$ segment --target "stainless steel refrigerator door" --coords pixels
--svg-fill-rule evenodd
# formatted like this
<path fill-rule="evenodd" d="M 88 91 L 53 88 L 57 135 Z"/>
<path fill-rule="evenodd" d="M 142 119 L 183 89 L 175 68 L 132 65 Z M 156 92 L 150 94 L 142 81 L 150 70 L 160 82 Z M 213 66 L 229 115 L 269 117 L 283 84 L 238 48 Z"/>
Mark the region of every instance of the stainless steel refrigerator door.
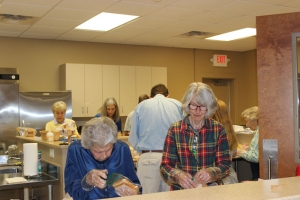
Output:
<path fill-rule="evenodd" d="M 72 119 L 72 96 L 71 91 L 58 91 L 56 92 L 20 92 L 20 126 L 24 125 L 27 127 L 35 128 L 37 130 L 37 134 L 39 137 L 39 130 L 45 130 L 46 123 L 54 119 L 52 111 L 52 106 L 55 102 L 59 101 L 63 101 L 67 104 L 66 118 Z"/>
<path fill-rule="evenodd" d="M 16 128 L 19 124 L 19 85 L 17 84 L 9 84 L 1 83 L 0 86 L 0 155 L 3 155 L 7 148 L 10 144 L 15 144 Z"/>

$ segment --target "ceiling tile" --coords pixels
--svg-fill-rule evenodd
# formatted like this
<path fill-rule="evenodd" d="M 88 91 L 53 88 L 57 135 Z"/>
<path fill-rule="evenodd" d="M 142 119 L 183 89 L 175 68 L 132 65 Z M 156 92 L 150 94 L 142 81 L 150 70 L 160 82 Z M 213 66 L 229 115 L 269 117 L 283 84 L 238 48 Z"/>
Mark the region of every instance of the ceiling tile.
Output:
<path fill-rule="evenodd" d="M 266 9 L 261 10 L 250 14 L 248 15 L 257 16 L 270 15 L 275 14 L 279 14 L 295 12 L 300 12 L 300 8 L 293 8 L 282 6 L 273 6 L 271 7 L 270 7 Z"/>
<path fill-rule="evenodd" d="M 292 0 L 247 0 L 249 1 L 261 3 L 272 4 L 273 5 L 277 5 L 291 1 Z"/>
<path fill-rule="evenodd" d="M 52 35 L 54 34 L 41 34 L 29 33 L 25 33 L 23 34 L 19 37 L 24 38 L 29 38 L 44 39 L 53 39 L 58 36 L 56 34 Z"/>
<path fill-rule="evenodd" d="M 40 6 L 24 4 L 19 4 L 3 2 L 0 7 L 0 13 L 3 14 L 23 15 L 27 16 L 40 17 L 47 13 L 51 8 L 52 7 L 46 6 Z"/>
<path fill-rule="evenodd" d="M 93 39 L 101 38 L 102 39 L 113 39 L 117 37 L 119 41 L 122 41 L 127 40 L 136 36 L 136 34 L 124 33 L 119 34 L 121 33 L 116 34 L 118 33 L 106 33 L 108 34 L 104 34 Z"/>
<path fill-rule="evenodd" d="M 298 0 L 292 0 L 294 1 L 290 1 L 280 4 L 280 5 L 292 7 L 296 8 L 300 8 L 300 1 Z"/>
<path fill-rule="evenodd" d="M 242 16 L 234 18 L 233 18 L 222 22 L 222 24 L 226 26 L 227 25 L 238 25 L 242 27 L 244 27 L 255 28 L 256 26 L 256 21 L 255 17 L 249 16 Z"/>
<path fill-rule="evenodd" d="M 58 8 L 54 8 L 54 9 L 50 11 L 50 12 L 45 15 L 45 18 L 51 18 L 62 19 L 75 20 L 79 20 L 83 22 L 99 14 L 98 12 L 94 11 L 77 10 L 73 9 Z"/>
<path fill-rule="evenodd" d="M 182 31 L 183 30 L 169 29 L 162 28 L 160 29 L 156 29 L 145 34 L 148 35 L 148 34 L 151 35 L 156 35 L 166 37 L 175 37 L 180 35 L 186 32 Z"/>
<path fill-rule="evenodd" d="M 211 33 L 220 34 L 230 32 L 234 30 L 243 29 L 241 28 L 245 28 L 248 27 L 243 24 L 226 24 L 220 23 L 222 24 L 215 24 L 202 28 L 202 31 Z"/>
<path fill-rule="evenodd" d="M 169 37 L 164 36 L 166 37 L 162 36 L 154 35 L 146 34 L 142 34 L 144 35 L 140 35 L 136 37 L 129 39 L 126 41 L 139 42 L 154 42 L 164 40 L 168 38 Z"/>
<path fill-rule="evenodd" d="M 54 39 L 60 40 L 64 40 L 77 41 L 89 41 L 87 40 L 91 39 L 91 37 L 79 36 L 67 36 L 61 35 L 63 36 L 60 36 Z"/>
<path fill-rule="evenodd" d="M 216 12 L 204 12 L 199 14 L 198 14 L 187 19 L 185 20 L 195 21 L 199 22 L 208 23 L 208 19 L 209 19 L 209 23 L 219 23 L 236 17 L 240 15 L 224 13 Z"/>
<path fill-rule="evenodd" d="M 123 26 L 119 28 L 114 29 L 108 32 L 108 34 L 111 33 L 115 34 L 116 33 L 120 33 L 120 34 L 124 33 L 128 33 L 138 35 L 149 32 L 156 29 L 149 27 L 129 26 L 129 25 L 127 26 Z"/>
<path fill-rule="evenodd" d="M 168 19 L 160 18 L 148 17 L 144 17 L 142 18 L 138 18 L 138 19 L 133 21 L 133 22 L 128 23 L 129 25 L 138 26 L 144 26 L 152 28 L 158 28 L 163 27 L 167 25 L 175 22 L 179 20 Z"/>
<path fill-rule="evenodd" d="M 158 9 L 163 8 L 163 6 L 157 5 L 148 4 L 138 3 L 125 1 L 121 1 L 118 3 L 113 5 L 105 10 L 105 12 L 109 12 L 123 14 L 134 15 L 139 16 L 143 16 L 153 12 L 154 11 Z"/>
<path fill-rule="evenodd" d="M 166 6 L 178 1 L 179 0 L 125 0 L 123 1 L 133 2 L 147 4 L 151 4 L 155 5 Z"/>
<path fill-rule="evenodd" d="M 216 12 L 233 14 L 240 15 L 246 15 L 260 10 L 265 9 L 271 6 L 271 5 L 259 3 L 246 1 L 234 1 L 234 2 L 226 4 L 226 5 L 213 9 L 210 11 Z"/>
<path fill-rule="evenodd" d="M 173 7 L 182 8 L 183 8 L 199 10 L 206 11 L 216 8 L 229 3 L 235 1 L 235 0 L 198 0 L 180 0 L 175 3 L 169 6 Z"/>
<path fill-rule="evenodd" d="M 209 23 L 203 23 L 191 21 L 190 21 L 183 20 L 178 22 L 170 24 L 171 25 L 164 26 L 164 29 L 170 29 L 179 30 L 183 33 L 193 31 L 200 31 L 205 27 L 209 26 L 211 24 Z"/>
<path fill-rule="evenodd" d="M 103 34 L 105 34 L 105 32 L 97 31 L 90 31 L 79 29 L 73 29 L 69 31 L 68 31 L 63 34 L 63 36 L 81 36 L 93 38 Z"/>
<path fill-rule="evenodd" d="M 35 34 L 50 34 L 48 35 L 52 34 L 57 36 L 62 34 L 69 30 L 68 28 L 61 28 L 45 27 L 34 26 L 27 29 L 26 33 Z"/>
<path fill-rule="evenodd" d="M 49 27 L 66 28 L 72 29 L 79 25 L 83 21 L 66 20 L 62 19 L 44 18 L 42 19 L 41 19 L 32 26 L 39 26 L 44 27 L 48 26 Z"/>
<path fill-rule="evenodd" d="M 4 0 L 4 2 L 12 3 L 21 4 L 33 5 L 40 6 L 50 6 L 50 7 L 54 6 L 60 2 L 62 0 Z"/>
<path fill-rule="evenodd" d="M 0 24 L 0 31 L 15 32 L 22 32 L 29 28 L 29 25 L 22 25 L 6 24 Z"/>
<path fill-rule="evenodd" d="M 20 34 L 20 32 L 6 31 L 0 31 L 0 36 L 9 37 L 18 37 Z"/>
<path fill-rule="evenodd" d="M 173 19 L 180 20 L 185 19 L 189 17 L 194 16 L 202 12 L 203 11 L 199 11 L 190 9 L 181 8 L 171 7 L 165 7 L 163 8 L 158 10 L 148 15 L 149 17 L 164 18 L 169 19 Z"/>
<path fill-rule="evenodd" d="M 118 2 L 120 1 L 118 0 L 64 0 L 56 6 L 58 7 L 57 8 L 75 9 L 79 10 L 83 10 L 96 11 L 100 13 L 100 12 Z"/>

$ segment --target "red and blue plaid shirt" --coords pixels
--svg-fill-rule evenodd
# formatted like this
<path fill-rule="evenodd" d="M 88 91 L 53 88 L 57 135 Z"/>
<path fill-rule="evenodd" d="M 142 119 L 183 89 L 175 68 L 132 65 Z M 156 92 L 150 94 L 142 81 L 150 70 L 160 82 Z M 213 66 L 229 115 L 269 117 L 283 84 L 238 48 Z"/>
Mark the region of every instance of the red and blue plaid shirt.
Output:
<path fill-rule="evenodd" d="M 194 176 L 201 168 L 206 168 L 212 176 L 212 182 L 218 181 L 224 178 L 228 175 L 228 171 L 231 165 L 231 157 L 229 151 L 229 146 L 225 128 L 218 122 L 210 118 L 205 120 L 204 126 L 200 129 L 197 143 L 195 148 L 194 138 L 196 134 L 193 131 L 189 126 L 189 116 L 187 116 L 182 120 L 175 123 L 169 128 L 164 145 L 164 150 L 161 165 L 161 172 L 166 180 L 174 180 L 173 174 L 170 172 L 175 169 L 180 169 Z M 170 190 L 175 190 L 182 189 L 179 185 L 173 184 Z M 193 151 L 193 144 L 194 146 L 194 154 Z"/>

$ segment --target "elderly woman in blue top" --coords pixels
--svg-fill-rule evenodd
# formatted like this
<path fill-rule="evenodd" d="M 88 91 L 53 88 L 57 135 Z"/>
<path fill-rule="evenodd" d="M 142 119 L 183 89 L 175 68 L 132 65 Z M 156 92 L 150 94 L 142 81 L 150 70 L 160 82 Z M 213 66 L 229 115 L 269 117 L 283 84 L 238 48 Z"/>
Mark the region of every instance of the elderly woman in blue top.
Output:
<path fill-rule="evenodd" d="M 96 114 L 95 117 L 106 116 L 110 118 L 116 123 L 118 130 L 118 132 L 122 132 L 122 124 L 120 116 L 119 108 L 117 102 L 114 98 L 107 98 L 104 102 L 100 109 L 97 111 L 100 112 Z"/>
<path fill-rule="evenodd" d="M 121 141 L 117 141 L 117 128 L 114 122 L 109 117 L 102 117 L 98 118 L 93 118 L 84 125 L 82 130 L 81 141 L 75 141 L 69 146 L 64 174 L 65 184 L 65 192 L 69 193 L 73 198 L 74 200 L 111 198 L 113 197 L 135 195 L 131 190 L 118 190 L 117 193 L 112 186 L 106 184 L 106 180 L 109 175 L 113 173 L 118 173 L 130 179 L 135 184 L 140 184 L 134 168 L 130 150 L 128 145 Z"/>

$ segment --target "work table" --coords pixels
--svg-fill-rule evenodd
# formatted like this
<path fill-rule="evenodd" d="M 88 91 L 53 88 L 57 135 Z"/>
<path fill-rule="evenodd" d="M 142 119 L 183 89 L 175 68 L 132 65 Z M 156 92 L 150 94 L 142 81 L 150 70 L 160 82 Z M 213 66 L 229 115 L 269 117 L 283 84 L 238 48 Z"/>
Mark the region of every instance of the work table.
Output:
<path fill-rule="evenodd" d="M 6 174 L 0 174 L 0 190 L 10 189 L 17 188 L 22 188 L 47 185 L 51 185 L 58 184 L 59 182 L 57 178 L 47 175 L 49 174 L 42 173 L 40 177 L 36 176 L 37 177 L 24 178 L 28 181 L 27 182 L 11 183 L 10 184 L 6 182 L 6 178 L 20 177 L 24 177 L 22 175 L 22 173 L 10 173 Z"/>
<path fill-rule="evenodd" d="M 254 200 L 274 199 L 281 200 L 300 200 L 300 177 L 291 177 L 289 178 L 284 178 L 267 180 L 255 181 L 251 181 L 243 183 L 234 184 L 228 185 L 217 186 L 198 188 L 185 190 L 165 192 L 133 196 L 118 198 L 124 200 L 150 200 L 154 199 L 175 200 L 199 200 L 197 199 L 214 200 L 218 199 L 227 200 Z"/>
<path fill-rule="evenodd" d="M 23 144 L 26 143 L 36 143 L 38 144 L 38 148 L 41 152 L 41 158 L 48 163 L 59 166 L 61 170 L 61 172 L 59 176 L 59 183 L 53 186 L 53 191 L 56 191 L 53 195 L 53 199 L 63 199 L 65 194 L 64 191 L 64 173 L 63 173 L 65 166 L 67 154 L 68 146 L 70 145 L 59 145 L 62 141 L 58 141 L 50 142 L 42 140 L 42 138 L 37 136 L 33 137 L 16 136 L 17 141 L 19 150 L 23 150 Z"/>

